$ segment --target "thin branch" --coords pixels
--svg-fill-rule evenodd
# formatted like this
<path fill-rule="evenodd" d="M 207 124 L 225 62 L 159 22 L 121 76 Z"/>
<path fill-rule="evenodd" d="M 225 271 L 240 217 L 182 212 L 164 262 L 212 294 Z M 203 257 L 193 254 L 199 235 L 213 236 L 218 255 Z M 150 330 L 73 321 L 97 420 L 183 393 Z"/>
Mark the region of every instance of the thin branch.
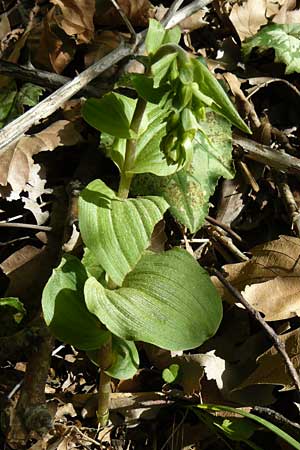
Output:
<path fill-rule="evenodd" d="M 33 82 L 38 85 L 46 88 L 51 90 L 55 90 L 59 88 L 66 83 L 71 81 L 71 78 L 54 73 L 37 69 L 28 68 L 24 66 L 16 64 L 6 61 L 0 61 L 0 73 L 4 75 L 11 76 L 15 78 L 30 82 Z M 88 96 L 92 96 L 99 97 L 99 91 L 95 88 L 91 86 L 86 86 L 79 92 L 83 95 Z"/>
<path fill-rule="evenodd" d="M 214 0 L 195 0 L 185 7 L 181 9 L 172 16 L 165 21 L 162 22 L 167 29 L 171 28 L 175 26 L 193 14 L 197 12 L 202 8 L 210 4 Z"/>
<path fill-rule="evenodd" d="M 48 226 L 37 225 L 33 224 L 17 223 L 9 222 L 0 222 L 0 229 L 1 227 L 6 228 L 21 228 L 37 230 L 42 231 L 51 231 L 52 229 L 52 227 Z"/>
<path fill-rule="evenodd" d="M 131 42 L 135 44 L 137 41 L 137 35 L 130 21 L 126 15 L 120 7 L 116 0 L 110 0 L 111 2 L 117 10 L 128 29 L 131 35 Z"/>
<path fill-rule="evenodd" d="M 134 46 L 123 42 L 120 46 L 89 67 L 72 80 L 64 85 L 41 102 L 10 123 L 0 131 L 0 155 L 5 151 L 7 146 L 18 139 L 35 124 L 39 123 L 40 120 L 48 117 L 58 109 L 69 99 L 100 74 L 124 58 L 130 56 L 134 50 Z"/>
<path fill-rule="evenodd" d="M 58 109 L 69 99 L 81 90 L 94 79 L 106 70 L 123 59 L 134 54 L 138 47 L 140 51 L 143 47 L 143 41 L 146 34 L 146 30 L 136 35 L 136 43 L 132 44 L 123 42 L 120 46 L 82 72 L 72 80 L 64 85 L 41 102 L 7 125 L 0 132 L 0 156 L 5 151 L 7 146 L 21 137 L 34 125 L 39 123 L 43 119 L 47 118 Z M 171 28 L 198 10 L 212 2 L 212 0 L 196 0 L 186 7 L 176 12 L 167 22 L 163 22 L 167 29 Z"/>
<path fill-rule="evenodd" d="M 261 315 L 241 294 L 218 270 L 213 268 L 209 271 L 217 277 L 220 281 L 236 299 L 239 302 L 245 307 L 250 314 L 261 326 L 271 341 L 278 352 L 284 360 L 291 378 L 292 379 L 297 390 L 300 391 L 300 379 L 298 374 L 285 348 L 285 346 L 273 329 L 263 318 Z"/>
<path fill-rule="evenodd" d="M 242 151 L 243 155 L 248 158 L 269 166 L 277 170 L 277 171 L 281 171 L 299 175 L 300 173 L 300 159 L 290 155 L 281 150 L 272 149 L 271 147 L 260 144 L 250 139 L 245 138 L 240 136 L 234 135 L 233 140 L 234 146 L 238 147 L 238 150 Z"/>
<path fill-rule="evenodd" d="M 184 0 L 175 0 L 171 5 L 168 10 L 166 14 L 163 19 L 166 23 L 172 18 L 180 7 Z"/>
<path fill-rule="evenodd" d="M 298 237 L 300 236 L 300 212 L 290 187 L 287 182 L 287 178 L 284 173 L 282 177 L 280 174 L 275 174 L 275 178 L 280 195 L 285 206 L 286 210 L 289 215 L 291 222 L 293 230 Z"/>

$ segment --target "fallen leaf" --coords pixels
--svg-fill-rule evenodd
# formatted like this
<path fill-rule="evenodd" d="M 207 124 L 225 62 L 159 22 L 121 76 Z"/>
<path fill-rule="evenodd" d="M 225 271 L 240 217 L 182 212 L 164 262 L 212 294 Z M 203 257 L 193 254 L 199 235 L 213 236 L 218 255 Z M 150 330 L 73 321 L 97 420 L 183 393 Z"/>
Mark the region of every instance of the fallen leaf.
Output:
<path fill-rule="evenodd" d="M 291 390 L 294 386 L 293 382 L 286 367 L 285 361 L 275 348 L 274 346 L 273 346 L 257 358 L 258 368 L 236 389 L 241 389 L 247 386 L 255 384 L 266 384 L 281 385 L 285 387 L 281 390 Z M 300 330 L 299 328 L 278 337 L 284 344 L 287 352 L 297 372 L 299 372 L 300 364 Z"/>
<path fill-rule="evenodd" d="M 50 71 L 54 71 L 60 74 L 72 60 L 74 56 L 76 48 L 75 41 L 66 35 L 65 34 L 62 40 L 60 28 L 57 25 L 54 17 L 55 7 L 53 7 L 45 16 L 41 26 L 34 28 L 30 34 L 30 40 L 29 47 L 31 50 L 33 56 L 32 60 L 35 66 L 43 68 Z"/>
<path fill-rule="evenodd" d="M 84 56 L 85 67 L 92 65 L 95 61 L 99 60 L 119 46 L 122 40 L 122 36 L 120 33 L 112 31 L 102 31 L 96 34 L 94 39 L 92 43 L 88 46 L 87 51 Z"/>
<path fill-rule="evenodd" d="M 207 12 L 202 9 L 201 9 L 179 23 L 180 28 L 186 33 L 187 32 L 191 32 L 201 28 L 207 25 L 208 23 L 204 18 L 204 17 L 206 13 Z"/>
<path fill-rule="evenodd" d="M 244 263 L 232 264 L 222 267 L 228 275 L 227 279 L 234 286 L 244 295 L 245 299 L 257 309 L 264 314 L 267 321 L 282 320 L 300 315 L 300 266 L 299 262 L 300 246 L 300 239 L 295 237 L 287 236 L 282 236 L 277 240 L 268 242 L 256 247 L 251 250 L 253 256 L 250 260 Z M 233 298 L 215 277 L 212 278 L 222 297 L 230 302 L 235 301 Z"/>
<path fill-rule="evenodd" d="M 138 26 L 140 27 L 147 26 L 149 18 L 154 17 L 155 13 L 155 9 L 149 1 L 150 0 L 118 0 L 118 4 L 120 8 L 124 14 L 134 26 Z M 101 1 L 100 6 L 96 9 L 95 22 L 96 25 L 104 26 L 107 25 L 111 27 L 113 26 L 124 25 L 123 19 L 121 17 L 119 13 L 109 0 L 109 2 Z"/>
<path fill-rule="evenodd" d="M 250 117 L 254 125 L 255 125 L 258 129 L 260 125 L 260 121 L 256 113 L 255 109 L 253 105 L 247 98 L 243 92 L 241 88 L 241 82 L 235 74 L 229 72 L 223 73 L 223 78 L 225 79 L 229 86 L 233 95 L 235 96 L 237 105 L 240 113 L 241 113 L 242 117 Z"/>
<path fill-rule="evenodd" d="M 94 38 L 94 26 L 93 19 L 95 11 L 95 0 L 51 0 L 51 3 L 57 6 L 54 17 L 57 23 L 65 32 L 68 36 L 74 36 L 77 44 L 89 43 Z"/>
<path fill-rule="evenodd" d="M 296 0 L 286 0 L 283 4 L 278 13 L 274 16 L 272 20 L 274 23 L 283 24 L 300 23 L 300 9 L 296 7 L 297 3 Z"/>
<path fill-rule="evenodd" d="M 246 0 L 242 4 L 236 3 L 233 6 L 229 17 L 237 32 L 241 40 L 242 41 L 251 36 L 255 35 L 262 25 L 264 25 L 269 21 L 266 17 L 266 0 Z"/>
<path fill-rule="evenodd" d="M 24 136 L 15 144 L 8 146 L 7 150 L 2 153 L 0 157 L 1 170 L 0 175 L 0 185 L 5 187 L 9 185 L 11 189 L 10 195 L 3 195 L 8 199 L 18 199 L 22 191 L 26 190 L 27 184 L 33 175 L 32 171 L 36 170 L 34 162 L 32 157 L 37 154 L 43 151 L 53 151 L 56 147 L 65 145 L 69 146 L 77 144 L 81 138 L 73 123 L 65 120 L 61 120 L 52 124 L 41 132 L 31 136 Z"/>

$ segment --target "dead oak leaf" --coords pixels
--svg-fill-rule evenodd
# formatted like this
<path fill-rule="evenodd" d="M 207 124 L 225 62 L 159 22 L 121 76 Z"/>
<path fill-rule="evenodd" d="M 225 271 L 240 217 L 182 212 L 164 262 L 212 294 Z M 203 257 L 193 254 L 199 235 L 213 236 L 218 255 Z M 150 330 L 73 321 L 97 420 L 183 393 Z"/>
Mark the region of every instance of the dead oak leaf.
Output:
<path fill-rule="evenodd" d="M 0 156 L 1 171 L 0 172 L 0 185 L 5 187 L 9 185 L 11 189 L 10 199 L 16 199 L 22 191 L 26 190 L 26 186 L 30 179 L 32 170 L 34 170 L 34 165 L 33 156 L 43 151 L 52 151 L 57 147 L 65 145 L 69 146 L 77 144 L 80 140 L 81 136 L 75 128 L 74 124 L 66 120 L 61 120 L 52 124 L 44 130 L 32 136 L 24 136 L 15 144 L 10 145 Z"/>
<path fill-rule="evenodd" d="M 155 13 L 155 9 L 151 3 L 147 0 L 118 0 L 118 4 L 120 8 L 128 19 L 129 19 L 133 26 L 138 26 L 140 27 L 148 25 L 149 18 L 154 17 Z M 110 2 L 102 1 L 96 11 L 95 20 L 96 25 L 107 26 L 114 27 L 120 25 L 124 25 L 123 19 L 121 17 L 119 13 L 113 5 L 112 6 Z"/>
<path fill-rule="evenodd" d="M 285 0 L 246 0 L 241 4 L 238 2 L 234 4 L 230 13 L 229 17 L 237 32 L 242 42 L 249 37 L 255 35 L 262 26 L 268 23 L 268 19 L 277 14 L 282 4 L 284 4 Z"/>
<path fill-rule="evenodd" d="M 257 358 L 258 367 L 251 374 L 237 389 L 241 389 L 247 386 L 258 384 L 265 384 L 280 385 L 284 386 L 283 390 L 293 389 L 294 385 L 289 373 L 286 368 L 285 361 L 275 348 L 274 345 Z M 287 352 L 297 372 L 299 372 L 300 364 L 300 330 L 299 328 L 278 337 L 284 344 Z"/>
<path fill-rule="evenodd" d="M 78 44 L 88 43 L 94 38 L 94 24 L 93 20 L 95 11 L 95 0 L 51 0 L 51 3 L 57 6 L 55 17 L 57 23 L 65 32 L 68 36 L 75 36 L 76 42 Z"/>
<path fill-rule="evenodd" d="M 299 261 L 300 249 L 300 239 L 295 237 L 287 236 L 282 236 L 277 240 L 268 242 L 252 249 L 252 258 L 248 261 L 244 263 L 232 264 L 222 267 L 228 275 L 227 279 L 234 286 L 244 295 L 245 299 L 257 309 L 264 314 L 267 321 L 281 320 L 297 316 L 300 316 L 300 265 Z M 230 302 L 235 301 L 228 293 L 226 289 L 214 278 L 212 278 L 224 299 Z"/>

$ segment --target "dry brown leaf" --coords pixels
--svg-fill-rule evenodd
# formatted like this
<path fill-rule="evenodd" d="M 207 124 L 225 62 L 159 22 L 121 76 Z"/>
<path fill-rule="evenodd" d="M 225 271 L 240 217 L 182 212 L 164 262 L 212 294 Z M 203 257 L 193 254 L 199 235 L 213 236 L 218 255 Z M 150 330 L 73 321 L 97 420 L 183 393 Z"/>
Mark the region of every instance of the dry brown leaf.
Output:
<path fill-rule="evenodd" d="M 191 32 L 195 30 L 199 29 L 207 25 L 208 23 L 204 18 L 206 11 L 200 10 L 198 11 L 187 18 L 185 20 L 181 21 L 179 25 L 181 29 L 185 32 Z"/>
<path fill-rule="evenodd" d="M 282 357 L 275 348 L 274 346 L 273 346 L 257 358 L 258 368 L 237 388 L 239 389 L 256 384 L 265 384 L 280 385 L 284 386 L 283 390 L 288 390 L 294 387 L 293 382 L 288 372 L 284 361 Z M 296 370 L 299 372 L 300 364 L 300 331 L 299 328 L 279 337 L 284 344 L 287 352 Z"/>
<path fill-rule="evenodd" d="M 260 121 L 256 113 L 255 109 L 253 105 L 246 97 L 241 88 L 241 83 L 239 79 L 233 73 L 227 72 L 222 75 L 230 87 L 232 93 L 235 97 L 237 101 L 237 106 L 239 111 L 243 117 L 250 117 L 252 121 L 256 128 L 260 128 Z"/>
<path fill-rule="evenodd" d="M 296 0 L 286 0 L 277 14 L 273 17 L 272 21 L 275 23 L 281 24 L 300 23 L 300 9 L 296 7 L 297 3 Z"/>
<path fill-rule="evenodd" d="M 66 120 L 61 120 L 52 124 L 44 130 L 32 136 L 25 136 L 20 139 L 17 144 L 10 145 L 4 153 L 0 157 L 1 170 L 0 175 L 0 185 L 5 186 L 10 185 L 12 192 L 10 198 L 17 199 L 21 192 L 25 190 L 32 174 L 32 170 L 35 170 L 32 156 L 43 151 L 53 151 L 56 147 L 65 145 L 68 146 L 77 144 L 81 138 L 73 123 Z"/>
<path fill-rule="evenodd" d="M 30 35 L 30 44 L 34 65 L 51 71 L 54 69 L 56 73 L 61 73 L 72 60 L 76 50 L 76 44 L 71 38 L 66 35 L 62 41 L 60 30 L 56 23 L 54 16 L 55 11 L 55 7 L 53 7 L 44 18 L 42 26 L 33 30 Z"/>
<path fill-rule="evenodd" d="M 107 54 L 119 46 L 122 40 L 122 36 L 119 32 L 107 31 L 103 31 L 95 35 L 93 43 L 89 45 L 84 57 L 85 66 L 87 67 L 91 65 L 96 61 L 102 58 Z"/>
<path fill-rule="evenodd" d="M 249 37 L 255 35 L 262 25 L 264 25 L 269 21 L 266 17 L 266 0 L 247 0 L 241 5 L 237 3 L 234 5 L 229 16 L 229 17 L 237 32 L 241 40 L 242 41 Z"/>
<path fill-rule="evenodd" d="M 149 1 L 150 0 L 118 0 L 118 4 L 120 8 L 134 26 L 138 26 L 140 27 L 147 26 L 149 18 L 154 17 L 155 13 L 155 9 Z M 108 26 L 112 27 L 122 25 L 124 25 L 124 22 L 116 8 L 109 3 L 101 2 L 101 8 L 96 10 L 95 20 L 95 24 L 103 26 Z"/>
<path fill-rule="evenodd" d="M 55 14 L 55 19 L 57 23 L 65 32 L 68 36 L 75 36 L 76 42 L 78 44 L 88 43 L 94 38 L 94 26 L 93 19 L 95 11 L 95 0 L 51 0 L 51 3 L 57 6 Z"/>
<path fill-rule="evenodd" d="M 227 265 L 223 268 L 228 275 L 228 281 L 241 291 L 248 302 L 258 310 L 265 314 L 265 319 L 268 321 L 285 319 L 300 315 L 300 265 L 299 261 L 300 247 L 300 239 L 295 237 L 287 236 L 281 236 L 278 240 L 268 242 L 252 249 L 253 256 L 248 262 Z M 236 301 L 226 292 L 228 291 L 213 277 L 214 281 L 224 299 L 231 301 Z"/>

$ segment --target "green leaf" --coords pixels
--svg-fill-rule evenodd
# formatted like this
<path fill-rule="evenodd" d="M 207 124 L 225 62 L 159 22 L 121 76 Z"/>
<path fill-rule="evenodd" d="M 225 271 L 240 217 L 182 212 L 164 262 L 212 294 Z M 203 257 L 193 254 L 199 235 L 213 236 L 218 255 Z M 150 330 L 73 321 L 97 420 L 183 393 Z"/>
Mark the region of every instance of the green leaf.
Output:
<path fill-rule="evenodd" d="M 72 256 L 66 255 L 62 260 L 60 264 L 53 272 L 44 289 L 42 297 L 42 306 L 45 321 L 55 336 L 62 341 L 70 344 L 82 350 L 91 350 L 100 348 L 109 336 L 109 332 L 105 331 L 102 324 L 88 310 L 85 304 L 83 292 L 84 284 L 87 278 L 87 274 L 85 269 L 78 259 Z"/>
<path fill-rule="evenodd" d="M 173 383 L 178 377 L 179 372 L 180 370 L 180 366 L 177 364 L 171 364 L 169 367 L 163 370 L 162 375 L 163 380 L 167 383 Z"/>
<path fill-rule="evenodd" d="M 81 262 L 84 266 L 89 276 L 93 276 L 94 277 L 98 280 L 103 277 L 104 274 L 105 276 L 105 272 L 103 268 L 99 263 L 96 257 L 94 252 L 87 248 L 84 249 L 84 254 L 82 258 Z"/>
<path fill-rule="evenodd" d="M 153 77 L 154 83 L 154 88 L 158 88 L 160 85 L 160 83 L 169 71 L 170 67 L 174 61 L 177 57 L 177 52 L 173 51 L 175 52 L 167 54 L 166 55 L 158 59 L 158 61 L 151 65 L 151 72 Z"/>
<path fill-rule="evenodd" d="M 206 66 L 196 59 L 192 59 L 192 63 L 194 67 L 194 81 L 198 83 L 200 91 L 207 96 L 214 100 L 214 105 L 212 105 L 212 108 L 221 115 L 223 116 L 235 126 L 243 131 L 247 133 L 252 133 L 239 115 L 234 106 L 225 92 L 219 83 L 210 72 L 206 67 Z"/>
<path fill-rule="evenodd" d="M 210 111 L 205 121 L 198 122 L 202 132 L 198 132 L 193 142 L 194 148 L 193 153 L 194 153 L 192 162 L 189 167 L 183 169 L 175 174 L 165 177 L 159 177 L 152 175 L 142 175 L 135 178 L 133 182 L 133 192 L 143 195 L 153 194 L 163 196 L 170 206 L 170 211 L 175 218 L 192 232 L 199 230 L 203 224 L 208 213 L 209 205 L 209 198 L 213 193 L 220 176 L 230 179 L 234 174 L 231 163 L 232 159 L 231 154 L 232 149 L 230 124 L 220 116 Z"/>
<path fill-rule="evenodd" d="M 4 126 L 7 122 L 6 118 L 7 119 L 10 113 L 13 108 L 15 100 L 17 95 L 17 90 L 16 85 L 13 81 L 10 85 L 0 89 L 0 126 Z"/>
<path fill-rule="evenodd" d="M 271 24 L 264 27 L 254 36 L 248 39 L 243 43 L 242 50 L 245 58 L 248 58 L 253 48 L 258 47 L 261 52 L 272 47 L 275 51 L 275 62 L 284 63 L 286 66 L 285 74 L 289 74 L 295 72 L 300 73 L 300 24 Z"/>
<path fill-rule="evenodd" d="M 137 199 L 119 199 L 112 190 L 105 185 L 101 180 L 93 180 L 82 192 L 79 201 L 79 221 L 82 238 L 85 244 L 95 255 L 99 264 L 103 267 L 113 282 L 120 286 L 126 274 L 133 269 L 150 243 L 151 235 L 155 225 L 162 217 L 168 206 L 163 198 L 151 196 Z"/>
<path fill-rule="evenodd" d="M 165 31 L 165 32 L 162 44 L 163 45 L 171 43 L 172 44 L 179 44 L 179 42 L 181 38 L 181 30 L 179 26 L 176 26 L 170 29 L 166 30 Z"/>
<path fill-rule="evenodd" d="M 113 364 L 104 372 L 112 377 L 118 379 L 128 379 L 132 378 L 135 374 L 139 366 L 139 357 L 137 349 L 135 343 L 131 341 L 127 341 L 118 337 L 113 335 L 112 338 L 112 342 Z M 88 356 L 95 365 L 99 365 L 98 362 L 98 350 L 88 351 L 87 354 Z"/>
<path fill-rule="evenodd" d="M 116 93 L 110 93 L 105 95 L 100 99 L 91 98 L 86 101 L 83 107 L 82 112 L 83 118 L 92 126 L 98 130 L 120 138 L 126 138 L 126 139 L 134 137 L 134 133 L 130 129 L 130 125 L 133 114 L 135 108 L 136 100 L 130 98 Z"/>
<path fill-rule="evenodd" d="M 175 248 L 163 253 L 146 253 L 141 259 L 133 271 L 127 275 L 121 288 L 114 290 L 105 289 L 95 278 L 89 278 L 84 287 L 86 304 L 90 312 L 96 315 L 112 333 L 126 340 L 141 340 L 171 350 L 183 350 L 197 347 L 214 334 L 219 326 L 222 316 L 222 304 L 219 296 L 206 271 L 198 265 L 192 256 L 182 249 Z"/>
<path fill-rule="evenodd" d="M 14 297 L 7 297 L 5 298 L 0 298 L 0 306 L 8 306 L 18 311 L 14 316 L 14 320 L 18 323 L 20 323 L 26 313 L 26 309 L 25 309 L 23 304 L 18 298 Z"/>
<path fill-rule="evenodd" d="M 39 86 L 32 83 L 25 83 L 21 88 L 19 91 L 17 101 L 19 108 L 20 112 L 24 112 L 24 110 L 23 106 L 27 106 L 31 107 L 36 105 L 39 101 L 39 97 L 42 95 L 45 90 L 45 89 Z"/>
<path fill-rule="evenodd" d="M 300 450 L 300 443 L 295 440 L 295 439 L 275 425 L 265 419 L 259 417 L 255 415 L 239 409 L 227 406 L 222 405 L 202 404 L 192 408 L 197 415 L 197 408 L 204 410 L 219 411 L 227 411 L 233 413 L 237 413 L 260 424 L 275 434 L 283 439 L 293 447 Z"/>
<path fill-rule="evenodd" d="M 163 176 L 170 175 L 178 170 L 178 165 L 168 165 L 165 157 L 160 148 L 160 143 L 162 138 L 166 133 L 166 124 L 164 120 L 169 113 L 169 102 L 164 106 L 148 103 L 145 112 L 147 127 L 141 130 L 137 139 L 136 148 L 136 156 L 134 166 L 128 174 L 148 173 L 152 173 L 156 175 Z M 106 155 L 112 159 L 118 167 L 121 173 L 123 169 L 126 147 L 126 139 L 113 138 L 110 135 L 103 133 L 101 137 L 101 143 L 105 150 Z"/>
<path fill-rule="evenodd" d="M 146 48 L 148 54 L 154 54 L 159 49 L 163 42 L 165 35 L 166 30 L 165 29 L 161 23 L 153 19 L 149 19 L 149 25 L 147 33 L 145 40 L 145 44 Z"/>

